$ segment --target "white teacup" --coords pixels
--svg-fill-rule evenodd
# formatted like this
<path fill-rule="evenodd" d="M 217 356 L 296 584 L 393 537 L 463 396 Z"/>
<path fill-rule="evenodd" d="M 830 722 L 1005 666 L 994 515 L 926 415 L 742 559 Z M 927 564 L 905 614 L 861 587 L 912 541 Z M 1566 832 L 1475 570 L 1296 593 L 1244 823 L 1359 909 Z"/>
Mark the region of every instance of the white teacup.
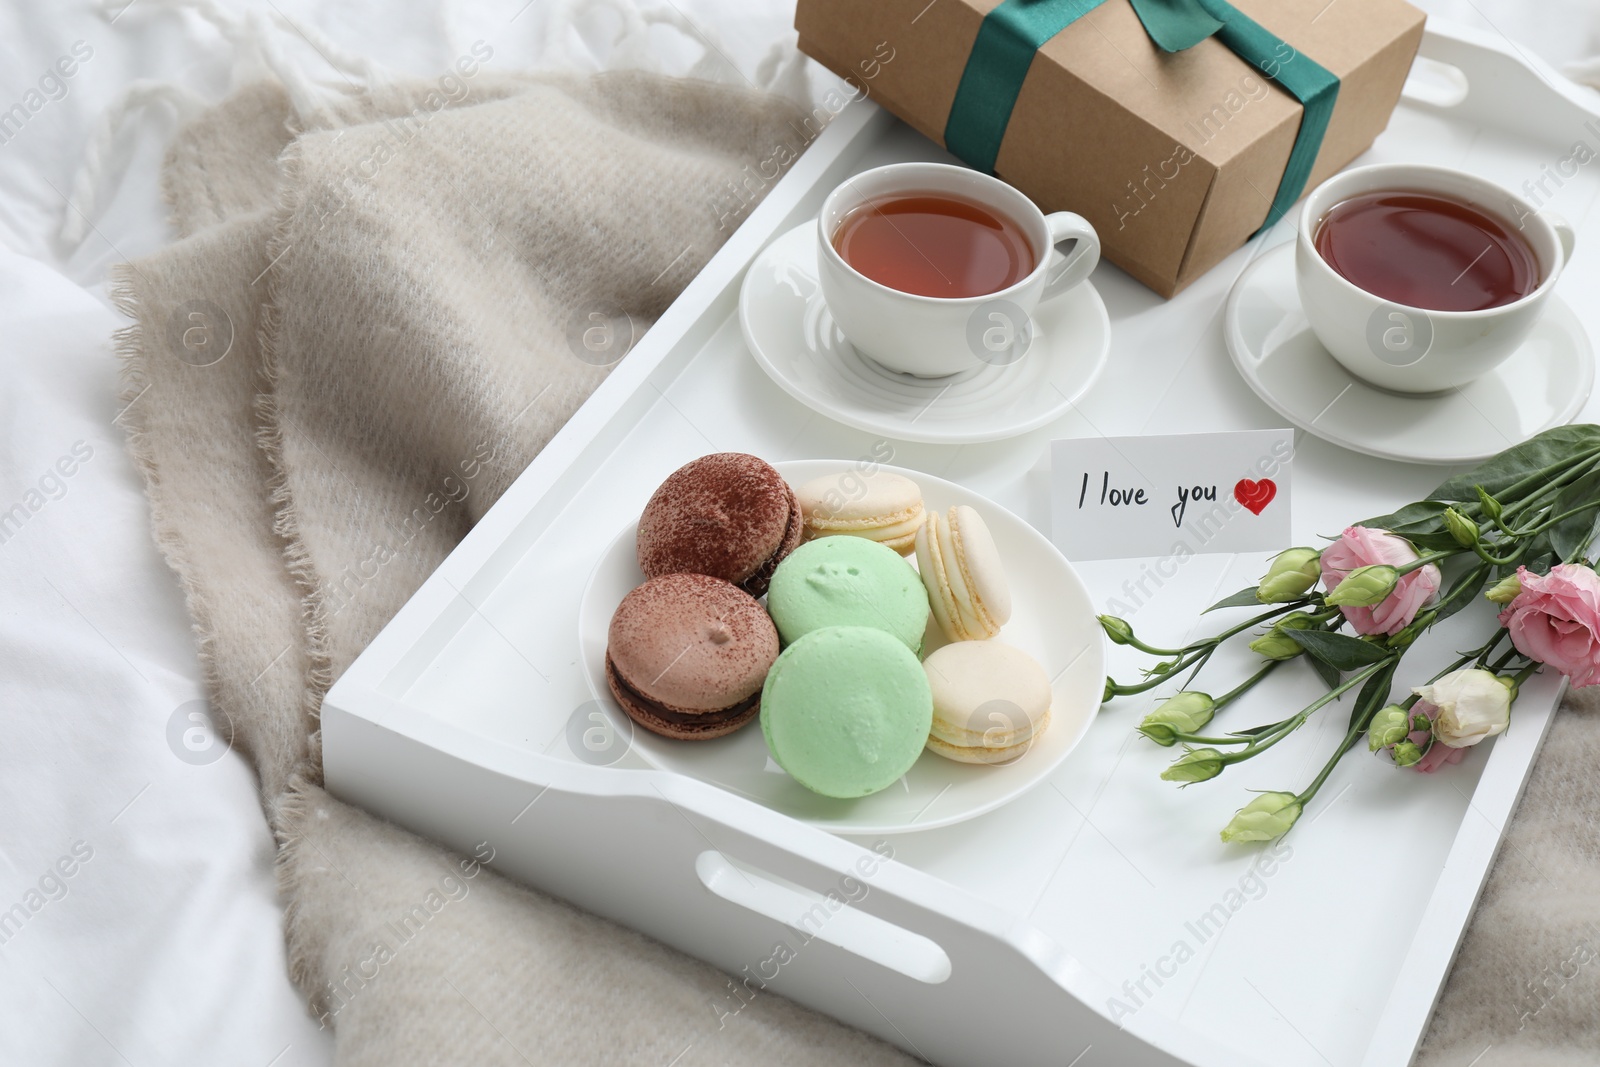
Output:
<path fill-rule="evenodd" d="M 964 167 L 933 163 L 897 163 L 867 171 L 846 180 L 825 199 L 818 220 L 818 262 L 821 293 L 833 318 L 855 349 L 890 370 L 923 377 L 941 377 L 989 364 L 1008 364 L 1024 356 L 1032 338 L 1032 315 L 1041 300 L 1053 298 L 1084 281 L 1099 262 L 1100 242 L 1091 224 L 1072 212 L 1057 212 L 1046 217 L 1027 197 L 1003 181 Z M 878 198 L 918 194 L 947 195 L 973 201 L 1017 223 L 1026 235 L 1036 260 L 1033 270 L 1013 285 L 990 294 L 960 298 L 931 297 L 899 291 L 866 277 L 844 261 L 832 242 L 843 220 L 852 211 Z M 1055 247 L 1070 240 L 1076 243 L 1065 255 Z"/>
<path fill-rule="evenodd" d="M 1434 393 L 1462 385 L 1487 373 L 1518 349 L 1538 321 L 1551 292 L 1574 249 L 1575 234 L 1570 224 L 1495 183 L 1449 168 L 1409 164 L 1380 164 L 1351 169 L 1329 179 L 1307 196 L 1300 214 L 1296 253 L 1296 282 L 1306 318 L 1322 345 L 1352 374 L 1379 387 L 1402 393 Z M 1331 208 L 1353 197 L 1379 191 L 1423 192 L 1458 200 L 1501 220 L 1527 240 L 1539 264 L 1539 285 L 1525 297 L 1497 307 L 1472 311 L 1442 311 L 1401 305 L 1362 289 L 1335 271 L 1315 249 L 1316 231 Z"/>

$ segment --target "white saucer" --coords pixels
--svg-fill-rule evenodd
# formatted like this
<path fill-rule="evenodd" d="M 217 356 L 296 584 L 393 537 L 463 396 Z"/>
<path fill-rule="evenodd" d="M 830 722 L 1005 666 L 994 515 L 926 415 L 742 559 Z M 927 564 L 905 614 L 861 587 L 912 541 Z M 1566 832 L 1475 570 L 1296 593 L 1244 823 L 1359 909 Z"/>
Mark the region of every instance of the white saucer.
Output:
<path fill-rule="evenodd" d="M 841 423 L 898 440 L 940 443 L 973 443 L 1017 436 L 1058 419 L 1091 387 L 1103 368 L 1110 345 L 1110 321 L 1099 294 L 1088 281 L 1039 307 L 1034 317 L 1034 339 L 1027 353 L 1010 365 L 987 365 L 944 378 L 928 379 L 893 372 L 858 354 L 840 332 L 821 297 L 816 269 L 816 222 L 810 221 L 780 236 L 761 252 L 749 268 L 740 293 L 740 322 L 746 342 L 756 361 L 779 386 L 801 403 Z"/>
<path fill-rule="evenodd" d="M 1314 336 L 1301 308 L 1294 276 L 1294 242 L 1270 250 L 1243 272 L 1228 298 L 1225 332 L 1228 349 L 1242 378 L 1266 404 L 1298 427 L 1339 446 L 1379 457 L 1417 463 L 1462 464 L 1478 462 L 1552 427 L 1570 422 L 1584 407 L 1594 382 L 1594 353 L 1583 325 L 1558 295 L 1552 295 L 1544 315 L 1522 347 L 1495 370 L 1465 386 L 1437 395 L 1411 396 L 1386 391 L 1356 378 L 1332 357 Z"/>
<path fill-rule="evenodd" d="M 840 834 L 902 833 L 945 826 L 989 812 L 1046 780 L 1082 740 L 1098 711 L 1105 673 L 1104 642 L 1090 594 L 1071 565 L 1051 543 L 1020 517 L 959 485 L 919 472 L 886 467 L 918 482 L 928 509 L 943 511 L 959 503 L 981 512 L 1009 571 L 1014 613 L 998 638 L 1034 656 L 1052 679 L 1051 723 L 1023 755 L 1004 765 L 984 766 L 951 761 L 925 750 L 910 771 L 887 790 L 854 800 L 829 799 L 806 790 L 770 759 L 759 723 L 753 722 L 727 737 L 706 741 L 677 741 L 629 727 L 612 698 L 604 675 L 609 621 L 622 597 L 645 580 L 635 560 L 636 525 L 629 524 L 603 553 L 581 598 L 578 621 L 581 660 L 592 696 L 616 716 L 620 732 L 645 762 L 737 793 L 791 817 Z M 780 462 L 774 466 L 794 486 L 851 465 L 837 460 Z M 945 643 L 931 624 L 924 652 Z"/>

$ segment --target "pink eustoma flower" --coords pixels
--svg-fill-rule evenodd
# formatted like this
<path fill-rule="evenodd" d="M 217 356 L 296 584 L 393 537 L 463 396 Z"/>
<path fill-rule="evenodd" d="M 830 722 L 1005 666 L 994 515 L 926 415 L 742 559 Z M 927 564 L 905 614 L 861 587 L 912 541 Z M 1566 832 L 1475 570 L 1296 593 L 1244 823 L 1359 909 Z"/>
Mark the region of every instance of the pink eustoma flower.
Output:
<path fill-rule="evenodd" d="M 1464 748 L 1454 748 L 1436 741 L 1423 755 L 1419 761 L 1411 766 L 1412 770 L 1422 773 L 1432 773 L 1444 766 L 1456 764 L 1465 758 L 1468 750 Z M 1408 739 L 1420 747 L 1426 743 L 1430 735 L 1429 731 L 1420 730 L 1411 732 Z M 1420 701 L 1413 710 L 1418 713 L 1433 715 L 1436 710 L 1425 701 Z"/>
<path fill-rule="evenodd" d="M 1394 589 L 1383 601 L 1371 607 L 1340 607 L 1343 614 L 1357 632 L 1366 635 L 1394 635 L 1411 623 L 1423 606 L 1433 598 L 1441 584 L 1440 570 L 1434 564 L 1428 564 L 1400 576 Z M 1321 553 L 1320 564 L 1324 586 L 1330 592 L 1352 571 L 1364 566 L 1383 564 L 1399 567 L 1415 562 L 1419 556 L 1409 542 L 1394 534 L 1361 526 L 1350 526 L 1340 538 Z"/>
<path fill-rule="evenodd" d="M 1499 622 L 1506 627 L 1517 650 L 1532 660 L 1554 667 L 1569 679 L 1574 688 L 1600 683 L 1600 578 L 1591 567 L 1574 564 L 1558 564 L 1544 577 L 1519 567 L 1518 576 L 1522 590 L 1499 615 Z"/>

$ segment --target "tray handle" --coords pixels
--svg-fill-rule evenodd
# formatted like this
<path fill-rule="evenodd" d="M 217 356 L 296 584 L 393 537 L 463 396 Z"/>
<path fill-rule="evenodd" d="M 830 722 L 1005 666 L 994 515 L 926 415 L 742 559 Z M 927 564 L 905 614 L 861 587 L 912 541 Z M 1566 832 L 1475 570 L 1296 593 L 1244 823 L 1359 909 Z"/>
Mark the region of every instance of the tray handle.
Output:
<path fill-rule="evenodd" d="M 1074 1058 L 1137 1067 L 1263 1067 L 1257 1062 L 1151 1010 L 1113 1019 L 1101 1007 L 1116 990 L 1027 922 L 899 862 L 888 839 L 869 845 L 803 827 L 755 805 L 741 818 L 707 786 L 688 780 L 661 779 L 630 802 L 666 808 L 651 820 L 660 878 L 640 867 L 641 854 L 630 854 L 636 875 L 662 886 L 687 873 L 696 893 L 673 895 L 679 912 L 651 932 L 702 924 L 716 927 L 728 942 L 763 948 L 781 941 L 799 945 L 792 964 L 780 962 L 753 976 L 773 983 L 773 989 L 872 1032 L 930 1061 L 960 1067 L 993 1062 L 992 1038 L 979 1023 L 999 1013 L 1008 1020 L 1006 1046 L 1010 1063 L 1063 1065 Z M 752 977 L 752 969 L 718 959 L 733 974 Z M 733 958 L 741 962 L 762 955 L 748 947 Z"/>
<path fill-rule="evenodd" d="M 1427 110 L 1448 111 L 1452 120 L 1518 131 L 1527 137 L 1565 145 L 1600 114 L 1600 94 L 1571 82 L 1543 61 L 1499 35 L 1444 20 L 1428 19 L 1418 57 L 1402 95 L 1406 103 Z"/>
<path fill-rule="evenodd" d="M 1466 73 L 1459 67 L 1425 55 L 1418 55 L 1402 90 L 1402 96 L 1407 102 L 1442 109 L 1454 108 L 1467 100 L 1471 85 Z"/>
<path fill-rule="evenodd" d="M 831 898 L 735 860 L 716 850 L 705 850 L 696 857 L 694 866 L 701 883 L 716 896 L 788 927 L 804 937 L 813 937 L 905 976 L 930 985 L 945 982 L 951 975 L 951 958 L 937 942 L 854 907 L 837 896 Z"/>

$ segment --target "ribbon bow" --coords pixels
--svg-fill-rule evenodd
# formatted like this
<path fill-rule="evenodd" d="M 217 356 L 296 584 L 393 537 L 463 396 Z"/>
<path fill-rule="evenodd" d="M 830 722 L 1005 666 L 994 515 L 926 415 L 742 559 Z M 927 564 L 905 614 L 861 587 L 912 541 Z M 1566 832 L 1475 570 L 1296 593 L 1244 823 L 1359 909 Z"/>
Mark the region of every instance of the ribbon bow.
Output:
<path fill-rule="evenodd" d="M 1295 142 L 1262 229 L 1272 225 L 1299 199 L 1313 167 L 1336 102 L 1339 85 L 1337 77 L 1222 0 L 1129 0 L 1151 40 L 1164 52 L 1180 52 L 1212 36 L 1300 102 L 1304 113 Z M 945 146 L 966 163 L 991 173 L 1015 103 L 1035 53 L 1047 41 L 1106 0 L 1004 0 L 984 18 L 963 73 L 945 129 Z"/>
<path fill-rule="evenodd" d="M 1157 46 L 1167 53 L 1183 51 L 1214 35 L 1223 28 L 1224 22 L 1206 10 L 1201 0 L 1130 0 L 1148 35 Z"/>

